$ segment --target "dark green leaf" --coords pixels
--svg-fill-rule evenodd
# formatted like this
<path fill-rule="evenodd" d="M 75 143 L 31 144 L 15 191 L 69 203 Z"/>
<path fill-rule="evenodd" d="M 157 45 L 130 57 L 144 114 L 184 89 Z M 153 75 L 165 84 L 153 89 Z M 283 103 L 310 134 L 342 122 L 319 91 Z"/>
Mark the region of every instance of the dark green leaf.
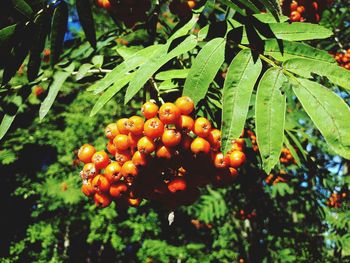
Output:
<path fill-rule="evenodd" d="M 29 5 L 23 0 L 11 0 L 12 2 L 13 7 L 20 13 L 26 17 L 29 18 L 32 16 L 33 12 L 33 11 Z"/>
<path fill-rule="evenodd" d="M 94 21 L 90 4 L 90 1 L 84 0 L 76 0 L 76 5 L 78 16 L 86 37 L 92 47 L 96 48 L 96 37 Z"/>
<path fill-rule="evenodd" d="M 155 77 L 155 79 L 160 80 L 180 79 L 183 79 L 187 77 L 189 70 L 190 69 L 177 69 L 175 70 L 171 70 L 165 71 L 158 73 Z"/>

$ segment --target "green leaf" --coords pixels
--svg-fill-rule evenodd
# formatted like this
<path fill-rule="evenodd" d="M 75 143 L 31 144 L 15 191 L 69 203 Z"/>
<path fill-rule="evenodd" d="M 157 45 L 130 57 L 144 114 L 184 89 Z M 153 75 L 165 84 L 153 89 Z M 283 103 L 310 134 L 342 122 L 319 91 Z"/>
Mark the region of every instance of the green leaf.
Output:
<path fill-rule="evenodd" d="M 85 76 L 89 71 L 90 69 L 94 67 L 94 65 L 87 63 L 83 64 L 82 64 L 79 69 L 76 75 L 76 80 L 79 80 L 85 77 Z"/>
<path fill-rule="evenodd" d="M 297 137 L 290 131 L 286 130 L 286 132 L 291 139 L 292 139 L 294 143 L 298 148 L 300 152 L 303 156 L 304 159 L 307 159 L 307 152 L 305 151 Z"/>
<path fill-rule="evenodd" d="M 179 29 L 168 39 L 167 43 L 171 44 L 170 43 L 177 38 L 181 37 L 185 35 L 194 27 L 198 20 L 199 17 L 196 13 L 186 24 Z"/>
<path fill-rule="evenodd" d="M 327 63 L 329 62 L 320 61 L 316 62 L 315 60 L 305 58 L 295 58 L 285 61 L 283 64 L 284 68 L 285 68 L 292 72 L 304 77 L 308 78 L 312 77 L 311 73 L 314 73 L 318 75 L 326 77 L 332 82 L 344 88 L 345 89 L 350 90 L 350 85 L 349 87 L 350 79 L 350 71 L 335 64 Z"/>
<path fill-rule="evenodd" d="M 53 76 L 53 80 L 50 86 L 49 87 L 49 91 L 47 96 L 44 101 L 43 101 L 39 110 L 39 116 L 41 120 L 45 117 L 48 112 L 53 104 L 57 96 L 60 89 L 68 77 L 70 76 L 74 69 L 74 65 L 73 63 L 65 69 L 68 69 L 65 71 L 57 71 Z"/>
<path fill-rule="evenodd" d="M 262 70 L 262 64 L 259 58 L 254 64 L 254 62 L 249 49 L 245 49 L 240 52 L 232 61 L 228 69 L 223 89 L 222 122 L 222 150 L 225 154 L 230 149 L 232 140 L 239 138 L 243 130 L 249 107 L 249 104 L 254 86 Z"/>
<path fill-rule="evenodd" d="M 295 22 L 290 24 L 288 23 L 273 23 L 269 24 L 272 31 L 278 39 L 293 41 L 301 41 L 306 40 L 323 39 L 332 36 L 332 31 L 322 26 L 315 24 L 300 22 Z"/>
<path fill-rule="evenodd" d="M 93 48 L 96 48 L 96 35 L 94 21 L 91 8 L 90 1 L 84 0 L 76 0 L 76 5 L 77 11 L 79 18 L 79 20 L 81 24 L 86 37 L 89 42 Z"/>
<path fill-rule="evenodd" d="M 208 42 L 201 50 L 198 54 L 194 61 L 186 79 L 184 86 L 183 95 L 191 97 L 194 101 L 195 105 L 196 104 L 205 97 L 210 84 L 214 79 L 224 60 L 225 44 L 226 44 L 225 39 L 221 38 L 215 38 Z"/>
<path fill-rule="evenodd" d="M 94 116 L 106 103 L 126 85 L 130 82 L 130 80 L 134 77 L 136 72 L 133 73 L 129 74 L 128 74 L 121 78 L 105 91 L 98 99 L 96 103 L 91 111 L 90 116 Z"/>
<path fill-rule="evenodd" d="M 271 13 L 275 18 L 278 23 L 279 21 L 279 16 L 281 13 L 280 5 L 279 4 L 278 0 L 257 0 L 261 3 L 267 8 L 267 10 L 271 12 Z"/>
<path fill-rule="evenodd" d="M 177 69 L 175 70 L 171 70 L 165 71 L 158 73 L 155 77 L 155 79 L 160 80 L 180 79 L 183 79 L 187 77 L 189 70 L 190 69 Z"/>
<path fill-rule="evenodd" d="M 350 110 L 349 106 L 338 96 L 334 92 L 315 82 L 299 78 L 297 86 L 292 87 L 294 92 L 298 98 L 305 110 L 321 133 L 330 147 L 335 153 L 348 159 L 350 159 L 350 121 L 349 123 Z"/>
<path fill-rule="evenodd" d="M 103 64 L 104 59 L 103 55 L 97 55 L 92 58 L 92 64 L 95 66 L 93 67 L 100 68 L 101 68 Z"/>
<path fill-rule="evenodd" d="M 95 83 L 90 87 L 89 86 L 88 91 L 94 91 L 94 93 L 98 93 L 106 89 L 115 82 L 122 77 L 128 72 L 138 67 L 146 62 L 156 51 L 162 47 L 161 45 L 152 45 L 137 52 L 126 60 L 117 66 L 103 78 Z"/>
<path fill-rule="evenodd" d="M 143 49 L 142 46 L 129 46 L 131 47 L 125 46 L 119 46 L 114 50 L 124 59 L 122 60 L 126 60 L 130 57 L 134 55 L 138 52 Z"/>
<path fill-rule="evenodd" d="M 257 18 L 259 20 L 264 23 L 276 23 L 276 19 L 272 14 L 268 13 L 261 13 L 257 14 L 252 15 Z M 290 19 L 289 18 L 289 17 L 282 15 L 280 15 L 279 18 L 280 22 L 284 22 Z"/>
<path fill-rule="evenodd" d="M 65 32 L 67 31 L 68 13 L 68 6 L 66 2 L 62 1 L 61 1 L 59 5 L 55 8 L 53 15 L 51 30 L 51 59 L 50 57 L 51 66 L 55 65 L 59 60 L 60 55 L 62 51 Z"/>
<path fill-rule="evenodd" d="M 197 41 L 195 36 L 192 35 L 188 37 L 169 52 L 168 51 L 168 43 L 154 53 L 145 64 L 140 67 L 135 78 L 131 81 L 127 89 L 124 103 L 126 104 L 143 86 L 152 76 L 158 70 L 166 63 L 172 59 L 178 56 L 187 52 L 192 49 L 197 45 Z"/>
<path fill-rule="evenodd" d="M 265 72 L 265 73 L 260 81 L 257 92 L 256 99 L 255 113 L 256 117 L 256 133 L 257 141 L 263 163 L 263 168 L 266 173 L 269 174 L 273 167 L 278 163 L 284 139 L 284 129 L 286 105 L 286 96 L 281 93 L 281 89 L 286 80 L 286 78 L 280 70 L 275 68 L 271 68 Z"/>
<path fill-rule="evenodd" d="M 0 46 L 2 46 L 10 40 L 16 31 L 17 24 L 12 24 L 14 25 L 11 25 L 1 29 L 0 32 Z"/>
<path fill-rule="evenodd" d="M 3 138 L 11 126 L 16 116 L 20 109 L 22 103 L 22 99 L 20 96 L 16 96 L 13 100 L 13 103 L 18 107 L 16 113 L 10 115 L 5 113 L 2 120 L 0 124 L 0 140 Z"/>
<path fill-rule="evenodd" d="M 223 4 L 239 13 L 240 14 L 244 16 L 246 15 L 244 10 L 237 5 L 232 2 L 229 0 L 221 0 L 222 4 Z"/>
<path fill-rule="evenodd" d="M 12 4 L 14 8 L 15 9 L 20 13 L 26 17 L 29 18 L 32 16 L 33 12 L 33 11 L 29 5 L 23 0 L 12 0 Z"/>
<path fill-rule="evenodd" d="M 304 43 L 285 41 L 280 40 L 281 45 L 283 49 L 281 51 L 278 41 L 275 39 L 269 39 L 265 41 L 265 55 L 268 55 L 279 61 L 285 61 L 289 59 L 296 58 L 306 58 L 314 60 L 314 62 L 323 61 L 331 63 L 335 63 L 335 59 L 327 52 L 323 50 L 320 50 L 309 45 Z"/>
<path fill-rule="evenodd" d="M 293 146 L 292 146 L 287 137 L 286 135 L 284 138 L 284 142 L 287 148 L 289 149 L 292 156 L 296 162 L 299 167 L 301 166 L 300 158 L 299 157 Z"/>
<path fill-rule="evenodd" d="M 248 0 L 236 0 L 241 3 L 240 4 L 244 5 L 249 8 L 249 9 L 255 13 L 260 13 L 260 11 L 258 7 L 256 7 L 256 6 L 252 1 Z"/>

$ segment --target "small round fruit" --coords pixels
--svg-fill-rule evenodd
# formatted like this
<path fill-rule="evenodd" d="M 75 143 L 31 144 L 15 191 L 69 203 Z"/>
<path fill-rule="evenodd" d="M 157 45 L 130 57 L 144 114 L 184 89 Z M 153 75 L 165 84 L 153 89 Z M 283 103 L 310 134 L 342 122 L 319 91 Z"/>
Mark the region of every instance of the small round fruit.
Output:
<path fill-rule="evenodd" d="M 113 140 L 110 140 L 107 144 L 106 146 L 107 150 L 111 155 L 115 155 L 117 150 L 116 146 L 114 145 Z"/>
<path fill-rule="evenodd" d="M 211 129 L 211 126 L 210 121 L 203 117 L 200 117 L 196 119 L 194 125 L 194 132 L 196 135 L 201 137 L 204 138 L 208 137 L 208 136 L 210 133 Z"/>
<path fill-rule="evenodd" d="M 121 169 L 121 165 L 117 162 L 112 162 L 105 168 L 104 173 L 105 177 L 111 182 L 115 182 L 119 181 L 122 177 L 122 176 L 120 173 Z"/>
<path fill-rule="evenodd" d="M 124 163 L 121 169 L 121 175 L 125 178 L 130 176 L 133 177 L 137 176 L 138 172 L 138 169 L 135 164 L 131 161 L 128 161 Z"/>
<path fill-rule="evenodd" d="M 164 145 L 170 147 L 174 147 L 178 145 L 181 141 L 181 133 L 173 129 L 167 129 L 169 130 L 165 130 L 161 138 L 162 141 Z"/>
<path fill-rule="evenodd" d="M 132 158 L 132 162 L 137 166 L 145 166 L 148 162 L 148 158 L 149 156 L 145 154 L 138 151 L 137 151 L 133 154 Z"/>
<path fill-rule="evenodd" d="M 241 166 L 245 162 L 246 158 L 246 157 L 244 153 L 240 151 L 235 150 L 231 152 L 229 156 L 230 162 L 230 166 L 234 168 L 237 168 Z"/>
<path fill-rule="evenodd" d="M 95 165 L 97 170 L 98 169 L 102 169 L 106 167 L 109 163 L 110 161 L 108 156 L 106 152 L 104 151 L 98 151 L 92 156 L 91 160 Z"/>
<path fill-rule="evenodd" d="M 217 129 L 212 129 L 214 130 L 211 130 L 207 138 L 212 148 L 216 150 L 221 148 L 221 131 Z"/>
<path fill-rule="evenodd" d="M 119 198 L 121 197 L 128 191 L 128 187 L 126 183 L 120 181 L 116 183 L 111 185 L 109 190 L 109 194 L 113 197 L 115 198 Z"/>
<path fill-rule="evenodd" d="M 187 3 L 187 4 L 190 9 L 194 9 L 196 5 L 196 2 L 192 0 L 188 0 Z"/>
<path fill-rule="evenodd" d="M 159 158 L 163 159 L 167 159 L 170 160 L 174 153 L 173 149 L 171 149 L 171 148 L 161 144 L 161 145 L 158 146 L 156 150 L 156 156 Z"/>
<path fill-rule="evenodd" d="M 210 152 L 210 146 L 209 142 L 204 139 L 200 137 L 198 137 L 194 139 L 190 147 L 192 152 L 196 154 L 203 153 L 207 154 L 208 153 Z"/>
<path fill-rule="evenodd" d="M 144 136 L 139 140 L 137 144 L 137 148 L 140 153 L 146 154 L 150 154 L 155 151 L 156 147 L 156 145 L 154 141 L 150 138 L 146 136 Z"/>
<path fill-rule="evenodd" d="M 110 186 L 110 182 L 108 180 L 104 175 L 100 174 L 96 176 L 92 179 L 92 186 L 96 192 L 105 192 L 109 191 Z"/>
<path fill-rule="evenodd" d="M 181 178 L 175 178 L 175 179 L 168 183 L 168 190 L 173 193 L 180 191 L 183 191 L 187 189 L 187 184 L 185 180 Z"/>
<path fill-rule="evenodd" d="M 159 117 L 161 121 L 165 124 L 176 124 L 181 115 L 180 109 L 174 104 L 172 103 L 165 103 L 160 107 L 159 112 Z"/>
<path fill-rule="evenodd" d="M 144 135 L 150 138 L 154 139 L 158 138 L 163 135 L 164 129 L 164 125 L 162 121 L 157 118 L 152 118 L 148 120 L 147 120 L 144 125 Z"/>
<path fill-rule="evenodd" d="M 227 168 L 229 166 L 230 162 L 230 160 L 228 156 L 223 154 L 223 153 L 220 152 L 215 154 L 213 159 L 214 165 L 215 167 L 220 169 Z"/>
<path fill-rule="evenodd" d="M 88 163 L 86 164 L 85 164 L 81 172 L 80 173 L 82 179 L 88 179 L 92 178 L 97 175 L 99 171 L 96 167 L 94 163 Z"/>
<path fill-rule="evenodd" d="M 85 163 L 87 163 L 91 162 L 91 159 L 94 154 L 95 154 L 96 150 L 92 145 L 88 144 L 84 144 L 79 150 L 78 152 L 78 156 L 79 160 Z"/>
<path fill-rule="evenodd" d="M 105 129 L 105 135 L 109 140 L 113 140 L 115 136 L 119 134 L 118 127 L 117 129 L 117 124 L 115 123 L 110 123 L 112 124 L 108 124 Z"/>
<path fill-rule="evenodd" d="M 133 149 L 137 147 L 137 143 L 142 136 L 143 135 L 134 135 L 134 134 L 130 132 L 128 135 L 130 146 L 131 149 Z"/>
<path fill-rule="evenodd" d="M 94 201 L 96 206 L 102 208 L 109 206 L 111 202 L 111 200 L 107 195 L 99 193 L 95 193 L 94 197 Z"/>
<path fill-rule="evenodd" d="M 111 7 L 111 2 L 108 0 L 103 0 L 103 7 L 107 10 L 109 10 Z"/>
<path fill-rule="evenodd" d="M 122 165 L 127 161 L 131 159 L 131 155 L 129 151 L 117 151 L 116 155 L 115 153 L 115 158 L 116 162 L 117 162 L 121 165 Z"/>
<path fill-rule="evenodd" d="M 297 11 L 293 11 L 292 13 L 291 11 L 290 18 L 290 19 L 292 22 L 296 22 L 300 21 L 301 17 L 301 14 Z"/>
<path fill-rule="evenodd" d="M 130 143 L 128 135 L 123 134 L 119 134 L 114 138 L 113 143 L 118 151 L 124 151 L 130 148 Z"/>
<path fill-rule="evenodd" d="M 130 206 L 134 207 L 138 207 L 142 201 L 142 199 L 138 198 L 127 198 L 127 201 Z"/>
<path fill-rule="evenodd" d="M 120 119 L 116 122 L 118 130 L 120 134 L 125 134 L 126 136 L 129 132 L 128 125 L 128 119 L 126 118 L 122 118 Z"/>
<path fill-rule="evenodd" d="M 85 196 L 89 197 L 93 195 L 94 193 L 95 195 L 95 191 L 92 185 L 91 180 L 91 179 L 89 180 L 84 180 L 82 185 L 81 190 L 84 194 Z"/>
<path fill-rule="evenodd" d="M 194 109 L 194 103 L 192 99 L 190 97 L 186 96 L 182 96 L 176 100 L 175 104 L 179 109 L 182 115 L 187 115 L 191 114 Z M 195 2 L 193 1 L 187 1 L 190 2 Z"/>
<path fill-rule="evenodd" d="M 145 103 L 144 103 L 141 109 L 141 112 L 143 116 L 147 119 L 155 118 L 158 112 L 158 106 L 154 103 L 150 101 L 149 101 Z"/>
<path fill-rule="evenodd" d="M 128 127 L 130 132 L 135 135 L 141 135 L 143 134 L 144 122 L 143 118 L 139 116 L 133 116 L 129 118 L 128 123 Z"/>
<path fill-rule="evenodd" d="M 185 115 L 181 115 L 176 125 L 177 129 L 184 133 L 188 133 L 192 131 L 193 131 L 194 125 L 194 121 L 192 117 Z"/>
<path fill-rule="evenodd" d="M 292 11 L 296 11 L 298 7 L 298 2 L 294 0 L 293 0 L 290 5 L 290 10 Z"/>

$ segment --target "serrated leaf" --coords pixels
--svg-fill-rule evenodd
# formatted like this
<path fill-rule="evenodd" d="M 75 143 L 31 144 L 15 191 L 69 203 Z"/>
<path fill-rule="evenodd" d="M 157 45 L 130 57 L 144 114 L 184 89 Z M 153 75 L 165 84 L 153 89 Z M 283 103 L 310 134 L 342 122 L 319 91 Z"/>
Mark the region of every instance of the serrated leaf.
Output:
<path fill-rule="evenodd" d="M 133 72 L 133 73 L 125 75 L 123 78 L 121 78 L 110 87 L 100 96 L 99 97 L 96 103 L 91 111 L 90 116 L 94 116 L 101 108 L 121 90 L 124 86 L 128 84 L 133 77 L 134 77 L 136 72 Z"/>
<path fill-rule="evenodd" d="M 39 117 L 41 121 L 46 115 L 50 109 L 54 102 L 57 96 L 60 89 L 68 77 L 70 76 L 74 69 L 74 65 L 73 63 L 65 69 L 67 70 L 65 71 L 57 71 L 53 76 L 53 80 L 50 86 L 49 87 L 49 91 L 47 96 L 42 103 L 39 110 Z"/>
<path fill-rule="evenodd" d="M 197 40 L 195 36 L 191 35 L 184 40 L 169 52 L 168 51 L 168 46 L 170 45 L 165 45 L 159 49 L 151 56 L 147 62 L 138 69 L 136 77 L 131 81 L 127 89 L 124 103 L 126 104 L 143 86 L 152 76 L 158 70 L 166 63 L 172 59 L 193 49 L 197 44 Z"/>
<path fill-rule="evenodd" d="M 84 0 L 76 0 L 76 5 L 77 11 L 79 18 L 79 20 L 81 24 L 86 37 L 89 42 L 93 48 L 96 48 L 96 37 L 95 26 L 91 8 L 90 1 Z"/>
<path fill-rule="evenodd" d="M 322 61 L 316 61 L 311 59 L 303 58 L 295 58 L 287 60 L 283 63 L 283 67 L 294 73 L 307 78 L 311 78 L 312 77 L 311 73 L 326 77 L 332 82 L 344 88 L 345 89 L 350 90 L 350 85 L 349 87 L 350 79 L 350 71 L 337 65 Z"/>
<path fill-rule="evenodd" d="M 286 96 L 281 93 L 281 89 L 286 80 L 286 78 L 280 69 L 271 68 L 265 72 L 265 73 L 261 79 L 257 91 L 255 108 L 256 122 L 256 135 L 264 170 L 268 175 L 273 167 L 278 163 L 284 139 L 284 129 L 286 105 Z"/>
<path fill-rule="evenodd" d="M 293 87 L 293 90 L 303 107 L 323 136 L 330 147 L 335 153 L 348 159 L 350 159 L 350 121 L 349 123 L 350 110 L 349 106 L 338 96 L 334 92 L 315 82 L 308 80 L 299 78 L 297 85 Z"/>
<path fill-rule="evenodd" d="M 50 58 L 51 66 L 55 65 L 59 60 L 60 55 L 62 51 L 64 38 L 65 34 L 67 30 L 68 14 L 68 6 L 66 2 L 62 1 L 60 3 L 55 9 L 53 14 L 51 30 L 51 56 Z"/>
<path fill-rule="evenodd" d="M 155 77 L 155 79 L 160 80 L 164 80 L 179 79 L 183 79 L 187 77 L 189 70 L 190 69 L 177 69 L 173 70 L 169 70 L 158 73 Z"/>
<path fill-rule="evenodd" d="M 89 71 L 90 69 L 94 67 L 94 65 L 87 63 L 85 63 L 80 66 L 78 71 L 76 75 L 76 80 L 79 80 L 85 77 L 85 76 Z"/>
<path fill-rule="evenodd" d="M 290 24 L 288 23 L 273 23 L 269 24 L 270 27 L 275 36 L 279 39 L 287 40 L 292 41 L 301 41 L 306 40 L 323 39 L 332 36 L 332 31 L 322 26 L 315 24 L 300 22 L 295 22 Z"/>
<path fill-rule="evenodd" d="M 186 79 L 184 86 L 183 93 L 184 96 L 188 96 L 192 98 L 196 104 L 205 97 L 210 84 L 214 79 L 224 60 L 225 46 L 226 42 L 224 38 L 214 38 L 205 45 L 198 54 L 194 61 Z"/>
<path fill-rule="evenodd" d="M 279 46 L 279 42 L 275 39 L 269 39 L 265 41 L 265 50 L 264 54 L 270 56 L 279 61 L 285 61 L 289 59 L 296 58 L 306 58 L 314 60 L 315 62 L 322 61 L 331 63 L 335 63 L 335 59 L 327 52 L 313 47 L 309 45 L 304 43 L 294 42 L 284 40 L 284 41 L 280 40 L 281 46 Z"/>
<path fill-rule="evenodd" d="M 243 130 L 249 107 L 249 104 L 254 86 L 262 70 L 262 64 L 259 58 L 254 64 L 254 62 L 250 50 L 246 49 L 237 54 L 235 58 L 232 61 L 228 69 L 223 89 L 222 122 L 222 150 L 225 154 L 230 149 L 232 140 L 239 138 Z"/>
<path fill-rule="evenodd" d="M 94 93 L 98 93 L 106 89 L 120 78 L 124 76 L 128 72 L 138 67 L 146 62 L 148 58 L 152 56 L 155 51 L 162 47 L 161 45 L 152 45 L 137 52 L 126 60 L 117 66 L 103 78 L 95 83 L 86 90 L 90 91 L 94 91 Z"/>
<path fill-rule="evenodd" d="M 11 0 L 12 2 L 13 8 L 17 10 L 20 13 L 26 17 L 29 18 L 32 16 L 33 12 L 33 11 L 29 5 L 23 0 Z"/>

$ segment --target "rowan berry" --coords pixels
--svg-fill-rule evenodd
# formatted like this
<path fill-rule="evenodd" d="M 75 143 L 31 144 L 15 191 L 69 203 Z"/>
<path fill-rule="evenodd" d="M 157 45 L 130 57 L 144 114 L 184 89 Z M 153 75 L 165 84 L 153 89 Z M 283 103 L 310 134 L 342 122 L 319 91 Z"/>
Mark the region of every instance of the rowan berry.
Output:
<path fill-rule="evenodd" d="M 187 189 L 187 184 L 185 180 L 181 178 L 176 178 L 169 182 L 168 185 L 168 190 L 173 193 L 180 191 L 183 191 Z"/>
<path fill-rule="evenodd" d="M 160 107 L 159 112 L 159 117 L 161 121 L 165 124 L 176 124 L 181 115 L 180 109 L 174 104 L 172 103 L 165 103 Z"/>
<path fill-rule="evenodd" d="M 204 139 L 200 137 L 196 137 L 192 142 L 190 147 L 192 152 L 196 154 L 200 153 L 204 153 L 206 154 L 210 152 L 210 146 L 209 142 Z"/>
<path fill-rule="evenodd" d="M 152 118 L 148 120 L 147 120 L 144 125 L 144 135 L 150 138 L 154 139 L 158 138 L 163 135 L 164 129 L 164 125 L 162 121 L 157 118 Z"/>
<path fill-rule="evenodd" d="M 107 10 L 109 10 L 111 7 L 111 2 L 108 0 L 103 0 L 103 7 Z"/>
<path fill-rule="evenodd" d="M 245 147 L 245 140 L 241 138 L 242 139 L 239 139 L 232 141 L 232 145 L 231 149 L 234 150 L 243 151 Z"/>
<path fill-rule="evenodd" d="M 97 170 L 98 169 L 102 169 L 106 167 L 109 163 L 109 158 L 106 152 L 104 151 L 99 151 L 95 153 L 94 154 L 91 159 L 91 160 L 95 165 Z"/>
<path fill-rule="evenodd" d="M 109 193 L 112 197 L 116 198 L 120 198 L 121 197 L 128 191 L 128 187 L 126 183 L 121 181 L 116 183 L 115 183 L 110 186 Z"/>
<path fill-rule="evenodd" d="M 128 128 L 131 133 L 135 135 L 141 135 L 143 134 L 144 122 L 143 118 L 139 116 L 133 116 L 129 118 L 128 123 Z"/>
<path fill-rule="evenodd" d="M 217 129 L 212 129 L 209 133 L 207 139 L 213 149 L 217 150 L 220 149 L 221 145 L 221 131 Z"/>
<path fill-rule="evenodd" d="M 144 136 L 139 140 L 137 144 L 137 148 L 140 153 L 149 154 L 150 154 L 155 151 L 156 147 L 156 145 L 154 141 L 150 138 L 146 136 Z"/>
<path fill-rule="evenodd" d="M 187 4 L 190 9 L 194 9 L 196 5 L 196 2 L 192 0 L 188 0 L 187 3 Z"/>
<path fill-rule="evenodd" d="M 148 163 L 148 159 L 149 155 L 142 153 L 138 151 L 137 151 L 133 154 L 132 158 L 132 162 L 137 166 L 144 166 Z"/>
<path fill-rule="evenodd" d="M 107 195 L 99 193 L 95 193 L 94 197 L 94 201 L 96 206 L 102 208 L 109 206 L 111 202 L 111 200 Z"/>
<path fill-rule="evenodd" d="M 131 155 L 129 151 L 117 151 L 116 155 L 115 153 L 115 158 L 116 162 L 117 162 L 121 165 L 122 165 L 127 161 L 131 159 Z"/>
<path fill-rule="evenodd" d="M 116 122 L 118 130 L 120 134 L 125 134 L 126 136 L 129 132 L 128 123 L 129 120 L 126 118 L 122 118 L 120 119 Z"/>
<path fill-rule="evenodd" d="M 293 11 L 292 13 L 291 11 L 290 19 L 292 22 L 296 22 L 300 21 L 301 18 L 301 14 L 297 11 Z"/>
<path fill-rule="evenodd" d="M 305 12 L 305 7 L 303 6 L 299 6 L 296 11 L 300 13 L 301 14 Z"/>
<path fill-rule="evenodd" d="M 187 115 L 181 115 L 177 123 L 176 124 L 176 128 L 183 132 L 184 133 L 188 133 L 192 131 L 193 131 L 194 126 L 194 122 L 193 118 Z"/>
<path fill-rule="evenodd" d="M 292 11 L 296 11 L 298 7 L 298 5 L 297 1 L 293 0 L 290 5 L 290 10 Z"/>
<path fill-rule="evenodd" d="M 109 191 L 110 186 L 110 182 L 108 180 L 104 175 L 100 174 L 98 175 L 96 175 L 92 180 L 91 184 L 95 191 L 100 193 L 101 192 L 105 192 Z"/>
<path fill-rule="evenodd" d="M 130 206 L 134 207 L 138 207 L 142 201 L 142 199 L 138 198 L 127 198 L 127 201 Z"/>
<path fill-rule="evenodd" d="M 99 171 L 96 167 L 94 163 L 86 163 L 83 168 L 81 172 L 80 173 L 82 179 L 88 179 L 92 178 L 97 175 Z"/>
<path fill-rule="evenodd" d="M 118 127 L 117 129 L 117 124 L 115 123 L 110 123 L 112 124 L 108 124 L 105 129 L 105 135 L 109 140 L 113 140 L 115 137 L 115 136 L 119 134 Z"/>
<path fill-rule="evenodd" d="M 165 130 L 161 138 L 162 141 L 165 146 L 172 147 L 177 146 L 181 141 L 181 133 L 173 129 L 169 129 Z"/>
<path fill-rule="evenodd" d="M 144 103 L 141 109 L 141 112 L 143 116 L 147 119 L 155 118 L 158 112 L 158 106 L 154 103 L 150 101 L 149 101 L 145 103 Z"/>
<path fill-rule="evenodd" d="M 194 108 L 194 103 L 192 99 L 190 97 L 186 96 L 183 96 L 179 98 L 175 101 L 175 104 L 183 115 L 187 115 L 191 114 Z M 195 1 L 190 1 L 193 2 Z"/>
<path fill-rule="evenodd" d="M 119 134 L 114 138 L 113 143 L 118 151 L 124 151 L 130 148 L 130 143 L 128 135 L 123 134 Z"/>
<path fill-rule="evenodd" d="M 213 163 L 214 161 L 214 166 L 217 168 L 227 168 L 229 166 L 230 162 L 230 160 L 228 156 L 223 154 L 224 153 L 219 152 L 215 154 L 214 153 Z"/>
<path fill-rule="evenodd" d="M 96 150 L 92 145 L 88 144 L 83 144 L 85 145 L 81 146 L 78 152 L 78 156 L 79 160 L 85 163 L 87 163 L 91 162 L 91 159 L 94 154 L 95 154 Z"/>
<path fill-rule="evenodd" d="M 204 138 L 208 137 L 208 134 L 209 136 L 211 130 L 211 126 L 210 121 L 203 117 L 200 117 L 196 119 L 194 125 L 194 133 L 198 136 Z"/>
<path fill-rule="evenodd" d="M 89 197 L 93 195 L 94 193 L 95 195 L 95 191 L 92 185 L 91 180 L 91 179 L 87 180 L 84 180 L 82 185 L 81 190 L 84 194 L 85 196 Z"/>
<path fill-rule="evenodd" d="M 174 153 L 175 152 L 171 148 L 161 144 L 160 146 L 159 144 L 156 150 L 156 156 L 159 158 L 166 159 L 170 160 Z"/>
<path fill-rule="evenodd" d="M 230 162 L 230 166 L 234 168 L 238 168 L 239 167 L 245 162 L 246 158 L 245 154 L 244 153 L 240 151 L 235 150 L 231 152 L 229 156 Z"/>
<path fill-rule="evenodd" d="M 115 182 L 119 181 L 122 177 L 122 176 L 120 173 L 121 169 L 121 165 L 117 162 L 112 162 L 105 168 L 104 173 L 105 177 L 111 182 Z"/>
<path fill-rule="evenodd" d="M 121 169 L 121 174 L 125 179 L 127 183 L 132 183 L 134 179 L 137 175 L 138 173 L 138 169 L 135 164 L 131 161 L 128 161 L 124 163 Z"/>
<path fill-rule="evenodd" d="M 116 146 L 114 145 L 113 140 L 110 140 L 107 144 L 106 146 L 107 150 L 111 155 L 115 155 L 117 150 Z"/>

